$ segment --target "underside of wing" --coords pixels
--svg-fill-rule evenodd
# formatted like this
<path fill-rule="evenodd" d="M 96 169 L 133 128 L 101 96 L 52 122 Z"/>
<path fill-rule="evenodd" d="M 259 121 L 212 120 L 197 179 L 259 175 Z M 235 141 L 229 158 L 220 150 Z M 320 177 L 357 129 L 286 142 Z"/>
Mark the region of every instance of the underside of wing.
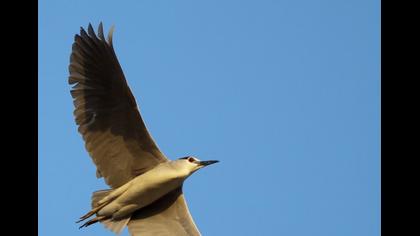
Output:
<path fill-rule="evenodd" d="M 170 236 L 174 235 L 181 236 L 197 236 L 201 235 L 190 214 L 184 197 L 182 191 L 182 187 L 181 187 L 169 193 L 157 201 L 147 207 L 137 211 L 133 215 L 128 225 L 128 228 L 131 236 L 153 236 L 157 235 L 162 236 Z"/>
<path fill-rule="evenodd" d="M 112 45 L 112 28 L 108 36 L 108 41 L 104 38 L 102 23 L 100 23 L 97 36 L 89 23 L 88 32 L 81 28 L 80 35 L 75 35 L 75 40 L 72 47 L 69 70 L 70 71 L 69 84 L 73 85 L 71 92 L 75 109 L 74 113 L 77 124 L 85 142 L 85 146 L 97 167 L 97 177 L 103 177 L 108 185 L 115 188 L 127 182 L 137 175 L 141 174 L 167 159 L 154 142 L 141 117 L 135 100 L 128 86 Z"/>

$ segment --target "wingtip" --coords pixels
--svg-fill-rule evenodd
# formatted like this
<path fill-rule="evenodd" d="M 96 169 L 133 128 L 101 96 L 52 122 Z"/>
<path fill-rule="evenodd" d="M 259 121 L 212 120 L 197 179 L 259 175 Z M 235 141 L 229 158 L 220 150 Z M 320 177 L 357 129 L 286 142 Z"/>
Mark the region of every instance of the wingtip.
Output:
<path fill-rule="evenodd" d="M 80 36 L 83 37 L 88 37 L 88 35 L 85 29 L 86 28 L 80 27 Z"/>
<path fill-rule="evenodd" d="M 105 40 L 103 32 L 103 27 L 102 20 L 99 24 L 98 29 L 98 35 L 101 40 L 105 41 Z"/>
<path fill-rule="evenodd" d="M 109 31 L 108 36 L 108 41 L 111 46 L 113 46 L 113 41 L 112 43 L 113 38 L 113 34 L 115 29 L 115 25 L 112 25 Z"/>
<path fill-rule="evenodd" d="M 94 37 L 92 38 L 96 38 L 95 32 L 91 24 L 92 23 L 89 23 L 88 28 L 88 32 L 89 36 Z"/>

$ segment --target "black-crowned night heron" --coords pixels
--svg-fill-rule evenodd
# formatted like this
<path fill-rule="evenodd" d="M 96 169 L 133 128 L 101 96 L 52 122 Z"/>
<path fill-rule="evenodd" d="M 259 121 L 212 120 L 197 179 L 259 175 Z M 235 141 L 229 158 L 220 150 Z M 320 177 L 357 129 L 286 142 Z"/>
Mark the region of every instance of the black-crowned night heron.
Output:
<path fill-rule="evenodd" d="M 201 235 L 198 230 L 189 212 L 182 191 L 183 181 L 195 171 L 218 161 L 201 161 L 192 156 L 182 158 L 172 161 L 166 158 L 156 145 L 148 131 L 141 117 L 134 98 L 128 86 L 114 51 L 112 41 L 113 27 L 109 32 L 107 41 L 104 37 L 102 23 L 100 23 L 97 36 L 89 23 L 88 32 L 81 28 L 80 35 L 76 35 L 73 43 L 69 69 L 70 73 L 69 82 L 73 86 L 71 92 L 74 102 L 75 109 L 74 114 L 79 131 L 82 135 L 89 153 L 97 167 L 97 178 L 103 177 L 111 189 L 94 192 L 92 198 L 92 210 L 80 218 L 80 222 L 94 216 L 80 227 L 87 226 L 97 222 L 103 223 L 106 227 L 116 233 L 120 233 L 127 224 L 131 235 L 141 236 L 154 235 Z"/>

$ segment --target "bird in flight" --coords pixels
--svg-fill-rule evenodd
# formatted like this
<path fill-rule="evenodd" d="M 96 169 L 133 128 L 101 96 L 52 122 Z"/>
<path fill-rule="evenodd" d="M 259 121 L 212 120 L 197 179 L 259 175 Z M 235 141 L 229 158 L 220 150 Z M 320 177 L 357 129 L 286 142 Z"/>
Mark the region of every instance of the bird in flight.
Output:
<path fill-rule="evenodd" d="M 98 222 L 102 223 L 105 227 L 118 234 L 127 226 L 131 236 L 171 235 L 184 236 L 194 236 L 201 235 L 189 212 L 182 190 L 184 181 L 194 172 L 218 161 L 201 161 L 192 155 L 171 161 L 161 152 L 148 131 L 142 119 L 134 97 L 129 88 L 113 47 L 112 38 L 113 26 L 105 40 L 102 23 L 100 23 L 96 35 L 90 23 L 87 32 L 81 27 L 80 34 L 76 34 L 72 48 L 69 69 L 70 74 L 68 83 L 72 85 L 71 94 L 75 108 L 74 112 L 76 123 L 85 142 L 85 146 L 97 168 L 96 175 L 99 178 L 103 177 L 110 189 L 97 191 L 92 194 L 91 210 L 80 218 L 79 222 L 86 221 L 79 227 L 85 227 Z"/>

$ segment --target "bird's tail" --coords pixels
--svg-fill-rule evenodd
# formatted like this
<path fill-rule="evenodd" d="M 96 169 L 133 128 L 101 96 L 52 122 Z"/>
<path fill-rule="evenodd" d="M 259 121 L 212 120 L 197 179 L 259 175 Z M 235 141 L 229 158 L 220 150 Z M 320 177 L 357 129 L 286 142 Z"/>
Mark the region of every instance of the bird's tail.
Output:
<path fill-rule="evenodd" d="M 114 189 L 108 189 L 106 190 L 101 190 L 93 192 L 92 195 L 91 199 L 92 201 L 92 208 L 95 208 L 99 206 L 98 202 L 108 196 L 113 190 Z M 102 204 L 104 203 L 100 204 L 100 205 L 104 205 Z M 108 203 L 108 201 L 105 202 Z"/>
<path fill-rule="evenodd" d="M 85 220 L 95 214 L 107 204 L 109 202 L 104 202 L 100 204 L 97 203 L 102 199 L 103 199 L 109 194 L 112 192 L 112 189 L 108 190 L 101 190 L 97 191 L 92 194 L 92 210 L 91 210 L 87 213 L 79 218 L 79 220 L 75 223 L 78 223 Z M 85 227 L 91 224 L 95 223 L 103 218 L 95 220 L 97 217 L 96 218 L 91 220 L 80 227 Z"/>
<path fill-rule="evenodd" d="M 100 222 L 104 224 L 105 227 L 117 234 L 120 234 L 126 225 L 127 225 L 131 218 L 131 214 L 130 216 L 117 220 L 109 218 L 100 220 Z"/>
<path fill-rule="evenodd" d="M 98 222 L 103 223 L 105 227 L 117 234 L 120 234 L 124 228 L 128 223 L 132 215 L 118 220 L 114 219 L 110 216 L 97 216 L 91 219 L 83 224 L 78 228 L 86 227 L 93 224 Z M 94 215 L 106 205 L 113 200 L 115 196 L 109 194 L 113 192 L 113 188 L 108 190 L 101 190 L 97 191 L 92 194 L 92 209 L 87 214 L 83 215 L 77 223 L 85 220 Z"/>

